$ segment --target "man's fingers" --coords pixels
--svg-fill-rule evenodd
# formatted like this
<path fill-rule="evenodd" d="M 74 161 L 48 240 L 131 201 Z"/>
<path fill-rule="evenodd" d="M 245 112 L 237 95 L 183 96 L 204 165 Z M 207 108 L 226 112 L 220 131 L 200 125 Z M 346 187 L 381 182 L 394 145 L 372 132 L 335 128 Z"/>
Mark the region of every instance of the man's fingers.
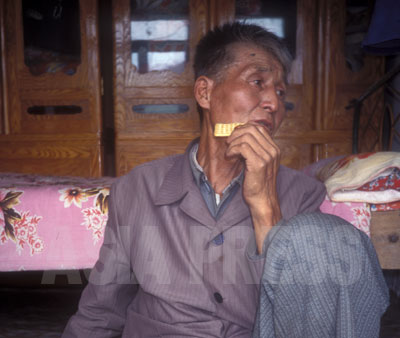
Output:
<path fill-rule="evenodd" d="M 238 131 L 236 134 L 231 136 L 227 141 L 228 144 L 227 155 L 228 156 L 240 155 L 246 159 L 257 158 L 263 159 L 264 162 L 269 162 L 275 158 L 279 157 L 280 153 L 279 147 L 270 139 L 265 138 L 265 136 L 252 127 L 251 129 L 249 128 Z"/>
<path fill-rule="evenodd" d="M 253 123 L 255 124 L 248 124 L 241 126 L 237 127 L 232 134 L 232 135 L 227 138 L 228 145 L 233 144 L 234 140 L 239 138 L 243 142 L 248 142 L 249 144 L 253 144 L 253 138 L 263 147 L 264 151 L 271 152 L 271 147 L 275 149 L 275 152 L 279 152 L 279 148 L 272 139 L 266 127 L 259 124 Z"/>
<path fill-rule="evenodd" d="M 228 157 L 235 156 L 240 156 L 248 163 L 254 163 L 258 162 L 263 165 L 268 161 L 269 153 L 265 154 L 264 150 L 258 143 L 251 145 L 246 142 L 240 142 L 239 140 L 235 140 L 228 148 L 226 154 Z"/>

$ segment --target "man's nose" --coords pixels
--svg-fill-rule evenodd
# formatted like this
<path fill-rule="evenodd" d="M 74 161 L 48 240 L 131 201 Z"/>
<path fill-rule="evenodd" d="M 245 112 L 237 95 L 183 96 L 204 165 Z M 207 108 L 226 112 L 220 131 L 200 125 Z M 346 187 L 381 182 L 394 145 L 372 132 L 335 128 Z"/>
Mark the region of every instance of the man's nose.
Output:
<path fill-rule="evenodd" d="M 275 86 L 268 86 L 262 90 L 261 93 L 261 107 L 265 110 L 267 110 L 271 112 L 275 112 L 278 109 L 279 101 L 278 95 Z"/>

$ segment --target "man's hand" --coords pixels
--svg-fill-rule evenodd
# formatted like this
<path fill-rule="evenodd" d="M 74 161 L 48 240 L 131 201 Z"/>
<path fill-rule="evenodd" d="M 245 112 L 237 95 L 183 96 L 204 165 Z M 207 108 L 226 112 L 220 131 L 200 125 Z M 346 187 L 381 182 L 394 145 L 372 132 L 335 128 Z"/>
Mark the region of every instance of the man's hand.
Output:
<path fill-rule="evenodd" d="M 267 128 L 259 123 L 251 122 L 239 127 L 235 129 L 231 136 L 227 138 L 228 147 L 226 153 L 226 157 L 241 156 L 245 163 L 245 169 L 243 187 L 243 196 L 250 209 L 254 227 L 258 252 L 261 253 L 265 237 L 269 231 L 281 218 L 281 213 L 276 188 L 276 183 L 280 160 L 280 150 L 271 137 Z"/>

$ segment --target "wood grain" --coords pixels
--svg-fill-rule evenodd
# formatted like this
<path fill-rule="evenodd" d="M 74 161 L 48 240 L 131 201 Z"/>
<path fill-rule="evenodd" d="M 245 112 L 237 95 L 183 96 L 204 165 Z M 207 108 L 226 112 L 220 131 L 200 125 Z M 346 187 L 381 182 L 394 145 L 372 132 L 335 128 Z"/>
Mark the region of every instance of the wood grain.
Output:
<path fill-rule="evenodd" d="M 372 212 L 371 227 L 371 239 L 377 252 L 380 264 L 383 269 L 400 269 L 400 210 L 395 210 L 397 211 Z"/>
<path fill-rule="evenodd" d="M 197 136 L 199 132 L 199 119 L 193 95 L 193 74 L 192 67 L 195 45 L 210 27 L 210 2 L 206 0 L 195 0 L 189 2 L 189 35 L 189 59 L 182 74 L 171 71 L 156 71 L 140 74 L 131 63 L 131 47 L 130 4 L 129 0 L 115 0 L 113 4 L 114 54 L 114 114 L 116 141 L 116 172 L 118 176 L 133 168 L 129 166 L 148 160 L 152 160 L 162 156 L 184 151 L 189 139 Z M 190 107 L 188 112 L 176 114 L 141 114 L 132 111 L 132 107 L 139 104 L 186 104 Z"/>
<path fill-rule="evenodd" d="M 102 145 L 98 137 L 88 134 L 80 134 L 76 135 L 66 134 L 61 134 L 56 137 L 52 135 L 0 135 L 0 172 L 8 172 L 29 173 L 49 175 L 66 175 L 90 177 L 98 177 L 103 175 L 102 166 Z"/>
<path fill-rule="evenodd" d="M 90 114 L 97 127 L 96 132 L 100 127 L 101 117 L 100 110 L 100 93 L 97 26 L 97 5 L 95 0 L 80 1 L 80 18 L 81 44 L 82 48 L 81 55 L 81 62 L 75 74 L 71 76 L 61 72 L 51 73 L 45 73 L 38 76 L 32 75 L 24 62 L 24 55 L 21 10 L 21 0 L 15 1 L 5 1 L 5 31 L 6 38 L 5 55 L 7 70 L 7 86 L 10 92 L 8 99 L 11 112 L 12 126 L 11 133 L 20 132 L 22 115 L 19 102 L 25 99 L 52 99 L 77 100 L 90 97 Z"/>
<path fill-rule="evenodd" d="M 193 135 L 183 135 L 178 138 L 169 138 L 165 137 L 157 138 L 153 136 L 152 138 L 141 138 L 117 139 L 116 150 L 117 163 L 119 164 L 119 174 L 122 175 L 130 171 L 133 167 L 159 158 L 171 155 L 183 153 L 190 142 L 194 138 Z"/>
<path fill-rule="evenodd" d="M 67 75 L 62 72 L 46 73 L 36 76 L 30 72 L 24 61 L 23 29 L 21 0 L 4 0 L 0 3 L 2 7 L 1 29 L 4 43 L 2 50 L 2 59 L 5 71 L 3 84 L 5 89 L 3 120 L 7 121 L 7 127 L 1 140 L 0 156 L 2 160 L 0 170 L 31 172 L 36 174 L 45 173 L 65 173 L 78 175 L 82 174 L 98 176 L 102 174 L 102 147 L 100 146 L 102 134 L 101 117 L 98 26 L 97 0 L 80 0 L 81 62 L 74 75 Z M 34 106 L 53 106 L 55 105 L 76 105 L 82 108 L 82 113 L 71 115 L 32 115 L 27 112 L 28 108 Z M 82 144 L 76 141 L 79 134 L 88 135 Z M 39 138 L 45 134 L 49 135 L 47 139 Z M 65 168 L 63 169 L 63 156 L 65 160 Z M 25 164 L 23 156 L 27 156 Z"/>

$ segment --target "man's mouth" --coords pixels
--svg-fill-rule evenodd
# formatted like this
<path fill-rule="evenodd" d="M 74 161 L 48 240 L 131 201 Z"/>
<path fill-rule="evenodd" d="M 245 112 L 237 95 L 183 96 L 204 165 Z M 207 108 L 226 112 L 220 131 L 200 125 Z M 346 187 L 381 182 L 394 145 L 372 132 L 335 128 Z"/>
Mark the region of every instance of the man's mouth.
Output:
<path fill-rule="evenodd" d="M 265 127 L 268 131 L 271 136 L 273 129 L 273 124 L 267 120 L 261 119 L 263 120 L 256 120 L 255 122 Z"/>

